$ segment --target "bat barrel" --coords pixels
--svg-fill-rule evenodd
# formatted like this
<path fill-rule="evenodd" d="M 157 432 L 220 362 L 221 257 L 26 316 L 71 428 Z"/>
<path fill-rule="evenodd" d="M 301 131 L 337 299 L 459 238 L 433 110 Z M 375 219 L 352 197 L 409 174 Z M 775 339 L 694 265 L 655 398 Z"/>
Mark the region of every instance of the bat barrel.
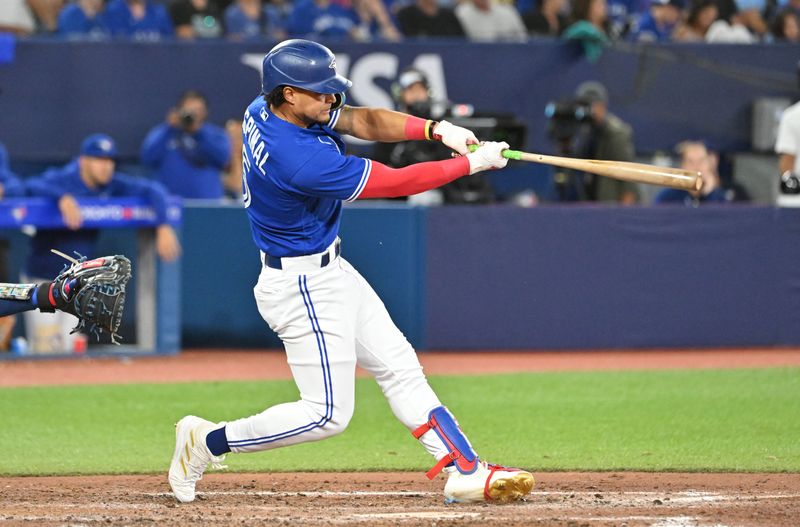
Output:
<path fill-rule="evenodd" d="M 645 183 L 692 191 L 699 191 L 702 185 L 702 180 L 699 172 L 694 172 L 682 169 L 621 161 L 591 160 L 571 158 L 506 150 L 503 156 L 512 159 L 541 163 L 559 167 L 573 169 L 621 180 Z"/>

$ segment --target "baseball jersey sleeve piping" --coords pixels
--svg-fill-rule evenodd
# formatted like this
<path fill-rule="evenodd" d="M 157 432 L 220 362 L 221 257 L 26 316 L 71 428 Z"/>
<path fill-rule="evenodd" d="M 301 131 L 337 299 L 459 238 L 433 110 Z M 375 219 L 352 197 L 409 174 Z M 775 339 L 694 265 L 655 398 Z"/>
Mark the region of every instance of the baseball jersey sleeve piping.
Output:
<path fill-rule="evenodd" d="M 327 125 L 329 128 L 334 129 L 338 121 L 341 112 L 341 108 L 331 113 L 331 116 L 329 121 Z"/>
<path fill-rule="evenodd" d="M 356 189 L 352 195 L 344 201 L 350 202 L 354 201 L 358 198 L 365 188 L 372 170 L 372 162 L 368 159 L 364 159 L 365 163 L 364 171 L 363 171 L 361 179 Z"/>

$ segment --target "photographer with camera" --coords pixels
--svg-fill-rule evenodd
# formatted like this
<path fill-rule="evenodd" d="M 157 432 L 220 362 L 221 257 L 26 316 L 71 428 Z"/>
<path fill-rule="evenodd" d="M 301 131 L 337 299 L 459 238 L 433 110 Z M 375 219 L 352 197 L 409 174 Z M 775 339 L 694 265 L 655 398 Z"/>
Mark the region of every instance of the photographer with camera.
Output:
<path fill-rule="evenodd" d="M 797 102 L 783 111 L 780 118 L 775 147 L 775 151 L 779 156 L 780 190 L 781 194 L 800 194 L 800 102 Z M 798 86 L 800 89 L 800 61 L 796 66 L 795 74 L 797 75 Z"/>
<path fill-rule="evenodd" d="M 420 71 L 414 68 L 408 68 L 402 71 L 392 86 L 392 93 L 399 111 L 424 119 L 439 120 L 448 116 L 450 112 L 437 109 L 432 98 L 430 86 L 427 77 Z M 421 204 L 484 204 L 493 202 L 493 191 L 487 177 L 482 173 L 476 173 L 455 180 L 443 186 L 409 198 L 409 201 Z M 436 160 L 448 157 L 452 150 L 437 141 L 407 141 L 396 143 L 377 143 L 372 158 L 395 168 L 400 168 L 417 163 Z"/>
<path fill-rule="evenodd" d="M 572 100 L 548 103 L 545 111 L 549 119 L 548 135 L 556 144 L 557 155 L 587 159 L 619 161 L 634 161 L 634 146 L 631 127 L 618 117 L 608 111 L 608 92 L 602 84 L 596 81 L 586 81 L 578 87 Z M 626 204 L 634 204 L 640 199 L 638 189 L 634 183 L 582 173 L 573 173 L 558 171 L 554 177 L 560 201 L 575 201 L 582 200 Z"/>
<path fill-rule="evenodd" d="M 194 90 L 189 90 L 181 96 L 176 106 L 169 111 L 165 122 L 156 126 L 148 133 L 141 147 L 141 162 L 155 170 L 157 179 L 165 185 L 170 193 L 189 199 L 221 199 L 224 195 L 221 170 L 228 164 L 231 150 L 230 141 L 225 131 L 220 127 L 206 122 L 208 115 L 208 104 L 204 95 Z"/>

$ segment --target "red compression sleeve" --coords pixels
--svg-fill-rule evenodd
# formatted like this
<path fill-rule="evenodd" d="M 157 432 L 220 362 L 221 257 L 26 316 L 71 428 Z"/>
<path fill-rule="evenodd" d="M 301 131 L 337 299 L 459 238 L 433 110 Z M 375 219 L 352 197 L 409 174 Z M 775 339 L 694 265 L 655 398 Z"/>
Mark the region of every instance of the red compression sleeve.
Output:
<path fill-rule="evenodd" d="M 413 116 L 408 116 L 405 123 L 405 135 L 407 140 L 432 140 L 432 129 L 434 125 L 434 121 L 427 120 Z"/>
<path fill-rule="evenodd" d="M 372 160 L 372 169 L 366 185 L 359 198 L 383 198 L 407 196 L 436 188 L 460 177 L 469 174 L 470 168 L 468 159 L 464 156 L 446 160 L 418 163 L 403 168 L 395 169 Z"/>

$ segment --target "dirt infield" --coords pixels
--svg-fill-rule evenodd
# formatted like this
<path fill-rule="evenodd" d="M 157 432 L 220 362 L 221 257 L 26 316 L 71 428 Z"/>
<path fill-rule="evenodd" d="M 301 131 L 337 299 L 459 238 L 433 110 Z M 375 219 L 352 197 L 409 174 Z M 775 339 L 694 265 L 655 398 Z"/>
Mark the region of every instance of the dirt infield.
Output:
<path fill-rule="evenodd" d="M 431 482 L 418 473 L 386 473 L 208 474 L 199 485 L 199 499 L 191 504 L 178 504 L 170 494 L 165 475 L 0 478 L 0 525 L 88 526 L 103 525 L 148 525 L 171 526 L 198 525 L 353 525 L 386 526 L 517 525 L 581 527 L 742 527 L 759 526 L 794 527 L 800 524 L 800 474 L 606 473 L 535 473 L 537 484 L 528 501 L 509 505 L 444 505 L 441 479 Z M 0 386 L 275 379 L 291 378 L 281 352 L 217 352 L 187 352 L 175 357 L 0 362 Z M 800 366 L 800 350 L 679 351 L 527 353 L 426 353 L 419 356 L 428 374 L 454 374 L 535 371 Z"/>
<path fill-rule="evenodd" d="M 428 482 L 420 473 L 345 474 L 316 473 L 312 474 L 209 474 L 200 483 L 201 494 L 193 504 L 179 504 L 169 495 L 164 476 L 1 478 L 0 524 L 53 526 L 134 525 L 182 526 L 187 525 L 322 525 L 407 526 L 428 525 L 610 527 L 770 526 L 795 527 L 800 517 L 800 474 L 757 474 L 541 473 L 531 498 L 525 502 L 506 505 L 444 505 L 441 493 L 441 481 Z"/>
<path fill-rule="evenodd" d="M 291 379 L 291 374 L 283 353 L 279 351 L 210 350 L 206 351 L 186 351 L 177 356 L 130 358 L 94 358 L 80 357 L 54 360 L 18 361 L 0 361 L 0 387 L 44 385 L 167 382 Z M 418 354 L 427 375 L 487 374 L 529 371 L 567 371 L 653 369 L 744 368 L 786 366 L 800 366 L 800 349 L 732 349 L 728 350 L 676 350 L 531 352 L 427 352 Z"/>

